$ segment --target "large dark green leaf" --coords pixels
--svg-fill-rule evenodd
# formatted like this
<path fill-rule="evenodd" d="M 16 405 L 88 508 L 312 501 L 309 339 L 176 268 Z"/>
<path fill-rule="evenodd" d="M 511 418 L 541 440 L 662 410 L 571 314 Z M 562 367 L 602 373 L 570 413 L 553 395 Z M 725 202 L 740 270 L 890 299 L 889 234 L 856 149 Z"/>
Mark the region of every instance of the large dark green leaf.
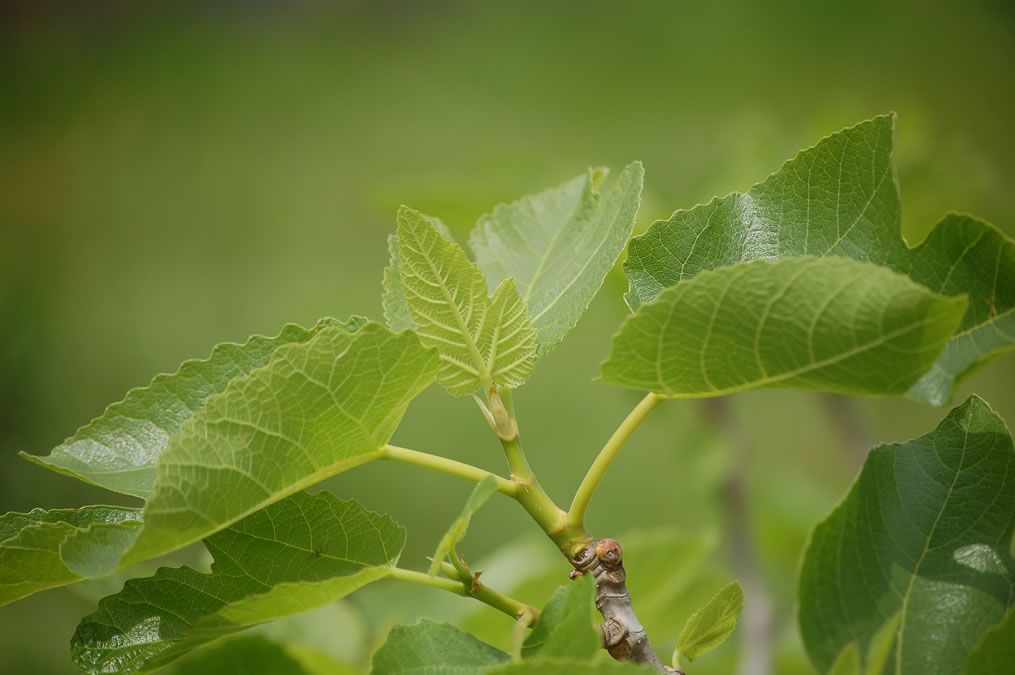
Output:
<path fill-rule="evenodd" d="M 805 255 L 836 255 L 887 266 L 940 293 L 949 295 L 968 294 L 969 305 L 961 326 L 931 371 L 913 387 L 908 396 L 940 405 L 947 403 L 957 382 L 986 359 L 1015 346 L 1015 243 L 992 226 L 965 215 L 946 216 L 922 245 L 910 250 L 901 237 L 899 196 L 894 167 L 895 117 L 887 114 L 836 133 L 784 164 L 780 170 L 745 193 L 735 193 L 694 208 L 675 212 L 668 220 L 655 222 L 645 235 L 632 239 L 624 268 L 631 284 L 627 299 L 633 310 L 659 295 L 663 289 L 695 277 L 698 273 L 756 258 L 772 259 Z"/>
<path fill-rule="evenodd" d="M 843 503 L 815 529 L 804 556 L 799 583 L 799 622 L 806 648 L 814 664 L 824 673 L 850 644 L 864 659 L 882 626 L 894 622 L 885 644 L 894 651 L 883 672 L 934 674 L 958 673 L 985 630 L 1000 621 L 1011 603 L 1015 564 L 1008 547 L 1015 525 L 1015 457 L 1011 437 L 1002 420 L 980 399 L 974 396 L 953 411 L 929 434 L 908 442 L 873 449 Z"/>
<path fill-rule="evenodd" d="M 368 511 L 354 501 L 343 501 L 326 492 L 313 495 L 301 491 L 247 517 L 204 540 L 215 561 L 208 575 L 186 568 L 161 568 L 153 577 L 128 580 L 122 591 L 101 601 L 96 612 L 82 620 L 71 642 L 75 662 L 88 673 L 124 673 L 157 668 L 216 638 L 268 621 L 326 604 L 388 574 L 397 560 L 405 539 L 405 531 L 390 518 Z"/>
<path fill-rule="evenodd" d="M 102 415 L 80 429 L 44 458 L 21 453 L 25 458 L 57 471 L 114 491 L 145 498 L 151 497 L 156 477 L 156 461 L 174 435 L 180 432 L 182 425 L 206 405 L 208 398 L 223 391 L 232 380 L 249 375 L 252 370 L 265 366 L 278 348 L 284 345 L 304 343 L 326 326 L 341 325 L 335 320 L 325 319 L 309 330 L 296 325 L 286 325 L 276 337 L 253 336 L 245 344 L 223 343 L 214 348 L 209 359 L 185 361 L 174 374 L 158 374 L 148 386 L 131 390 L 122 401 L 110 405 Z"/>
<path fill-rule="evenodd" d="M 934 294 L 906 277 L 885 268 L 844 258 L 805 256 L 774 261 L 759 260 L 703 273 L 688 281 L 669 288 L 626 320 L 614 340 L 609 358 L 602 365 L 602 381 L 672 397 L 716 396 L 755 388 L 796 388 L 873 395 L 903 395 L 933 363 L 959 324 L 966 307 L 965 299 Z"/>
<path fill-rule="evenodd" d="M 116 567 L 123 553 L 133 541 L 141 524 L 142 509 L 105 506 L 91 506 L 79 509 L 45 511 L 39 508 L 27 514 L 9 513 L 0 517 L 0 606 L 41 590 L 76 582 L 88 576 L 94 568 Z"/>

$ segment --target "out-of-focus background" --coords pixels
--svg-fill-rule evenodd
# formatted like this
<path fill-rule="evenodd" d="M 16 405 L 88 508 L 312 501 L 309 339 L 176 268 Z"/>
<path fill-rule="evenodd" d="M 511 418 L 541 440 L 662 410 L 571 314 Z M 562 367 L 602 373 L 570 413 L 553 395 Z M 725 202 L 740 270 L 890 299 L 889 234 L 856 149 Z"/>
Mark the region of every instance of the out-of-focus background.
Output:
<path fill-rule="evenodd" d="M 1015 234 L 1015 11 L 1011 2 L 537 2 L 262 2 L 144 3 L 123 1 L 5 3 L 0 23 L 0 511 L 128 501 L 17 459 L 19 449 L 41 455 L 134 387 L 223 341 L 242 341 L 251 333 L 275 334 L 283 324 L 358 313 L 380 318 L 379 285 L 396 208 L 403 202 L 444 219 L 460 239 L 490 206 L 566 180 L 591 167 L 644 160 L 647 184 L 638 226 L 761 180 L 799 149 L 842 127 L 893 109 L 900 117 L 898 156 L 906 238 L 916 244 L 948 209 L 974 213 Z M 920 436 L 947 412 L 904 401 L 854 400 L 779 391 L 738 395 L 722 407 L 670 401 L 639 430 L 597 495 L 588 524 L 594 533 L 643 543 L 641 598 L 652 640 L 666 654 L 693 606 L 736 577 L 748 584 L 747 617 L 730 643 L 694 664 L 689 673 L 767 672 L 810 673 L 794 625 L 795 568 L 809 529 L 841 498 L 870 444 Z M 591 382 L 623 315 L 624 279 L 617 269 L 582 322 L 515 396 L 533 468 L 554 497 L 565 503 L 599 447 L 641 395 Z M 314 617 L 315 632 L 295 622 L 272 629 L 322 644 L 342 660 L 362 666 L 387 625 L 423 614 L 459 619 L 488 639 L 505 642 L 510 622 L 478 612 L 468 601 L 384 582 Z M 378 464 L 329 480 L 324 487 L 392 515 L 410 530 L 402 565 L 420 568 L 471 487 L 412 467 Z M 0 672 L 76 673 L 66 646 L 79 618 L 122 580 L 49 591 L 0 609 Z M 500 499 L 479 513 L 461 550 L 472 559 L 487 557 L 489 583 L 511 589 L 533 564 L 550 578 L 524 582 L 519 593 L 540 604 L 568 568 L 536 534 L 516 505 Z M 396 442 L 501 470 L 500 452 L 471 400 L 449 398 L 435 385 L 412 405 Z M 961 394 L 978 391 L 1010 422 L 1015 422 L 1015 358 L 1008 356 L 972 378 Z"/>

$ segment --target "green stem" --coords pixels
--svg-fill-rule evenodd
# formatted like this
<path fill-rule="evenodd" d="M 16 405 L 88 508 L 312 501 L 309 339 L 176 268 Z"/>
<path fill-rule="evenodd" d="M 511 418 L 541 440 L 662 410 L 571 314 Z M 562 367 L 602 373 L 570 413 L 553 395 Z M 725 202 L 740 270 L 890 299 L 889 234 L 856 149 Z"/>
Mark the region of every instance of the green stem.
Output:
<path fill-rule="evenodd" d="M 522 660 L 522 650 L 527 630 L 532 624 L 535 618 L 531 612 L 524 612 L 516 621 L 512 631 L 512 641 L 511 658 L 513 663 L 520 663 Z"/>
<path fill-rule="evenodd" d="M 389 576 L 392 578 L 437 588 L 451 592 L 464 597 L 472 597 L 516 619 L 527 614 L 534 614 L 538 618 L 539 610 L 508 596 L 493 590 L 482 584 L 477 584 L 475 589 L 471 591 L 463 581 L 430 575 L 422 572 L 395 567 L 390 570 Z"/>
<path fill-rule="evenodd" d="M 386 445 L 379 452 L 379 459 L 383 459 L 405 463 L 427 468 L 451 475 L 457 476 L 477 483 L 489 476 L 493 476 L 497 480 L 498 490 L 502 493 L 516 498 L 521 490 L 521 486 L 517 483 L 471 465 L 447 458 L 396 446 Z"/>
<path fill-rule="evenodd" d="M 619 452 L 635 430 L 664 397 L 649 392 L 624 420 L 604 446 L 588 471 L 576 493 L 566 517 L 567 525 L 574 528 L 583 527 L 586 511 L 596 489 Z"/>

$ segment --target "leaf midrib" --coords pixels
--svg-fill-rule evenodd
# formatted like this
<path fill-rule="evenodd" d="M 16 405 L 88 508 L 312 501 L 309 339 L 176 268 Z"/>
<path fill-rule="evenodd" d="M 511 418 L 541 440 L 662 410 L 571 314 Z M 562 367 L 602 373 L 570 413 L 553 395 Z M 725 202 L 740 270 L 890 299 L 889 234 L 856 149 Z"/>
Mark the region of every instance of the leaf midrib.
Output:
<path fill-rule="evenodd" d="M 955 471 L 953 480 L 942 502 L 941 506 L 933 524 L 925 539 L 924 549 L 914 567 L 906 590 L 903 596 L 903 602 L 900 611 L 900 619 L 897 637 L 895 675 L 902 675 L 903 641 L 909 602 L 918 573 L 930 549 L 930 543 L 939 524 L 963 469 L 968 443 L 969 433 L 968 428 L 964 428 L 963 444 L 958 466 Z"/>

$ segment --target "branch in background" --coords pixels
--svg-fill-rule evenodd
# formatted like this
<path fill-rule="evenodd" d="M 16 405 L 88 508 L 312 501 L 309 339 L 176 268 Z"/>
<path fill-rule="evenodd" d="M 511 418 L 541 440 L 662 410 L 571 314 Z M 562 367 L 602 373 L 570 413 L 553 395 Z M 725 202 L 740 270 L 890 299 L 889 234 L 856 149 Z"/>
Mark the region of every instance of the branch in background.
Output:
<path fill-rule="evenodd" d="M 876 443 L 867 423 L 857 408 L 857 403 L 853 398 L 838 394 L 826 393 L 818 393 L 818 400 L 827 413 L 840 438 L 844 439 L 851 467 L 855 472 L 863 465 L 869 451 Z"/>
<path fill-rule="evenodd" d="M 730 468 L 721 488 L 720 500 L 727 524 L 727 540 L 730 544 L 733 568 L 743 587 L 745 599 L 740 633 L 743 651 L 738 675 L 767 675 L 771 672 L 774 617 L 773 603 L 765 585 L 750 527 L 751 519 L 748 501 L 749 469 L 754 451 L 754 441 L 732 410 L 726 396 L 702 400 L 701 406 L 714 431 L 727 445 L 731 454 Z"/>

